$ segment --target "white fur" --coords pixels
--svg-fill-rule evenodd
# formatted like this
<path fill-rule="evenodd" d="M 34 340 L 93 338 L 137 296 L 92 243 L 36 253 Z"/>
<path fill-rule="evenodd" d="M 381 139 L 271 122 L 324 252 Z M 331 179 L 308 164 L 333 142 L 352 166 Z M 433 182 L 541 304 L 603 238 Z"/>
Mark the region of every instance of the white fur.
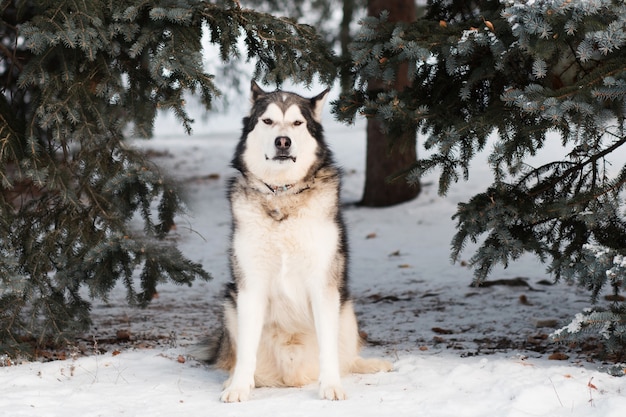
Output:
<path fill-rule="evenodd" d="M 341 388 L 338 355 L 339 313 L 339 292 L 335 285 L 329 282 L 330 270 L 339 242 L 337 225 L 325 216 L 325 207 L 332 203 L 332 199 L 322 197 L 297 218 L 284 220 L 277 229 L 275 221 L 243 199 L 233 201 L 233 212 L 237 214 L 238 231 L 233 237 L 233 250 L 237 254 L 239 265 L 247 279 L 239 286 L 237 304 L 237 364 L 230 384 L 221 397 L 225 401 L 242 401 L 248 398 L 250 388 L 254 386 L 254 372 L 256 368 L 257 350 L 264 324 L 277 327 L 289 333 L 316 333 L 319 347 L 320 379 L 321 394 L 324 398 L 342 399 L 346 396 Z M 319 358 L 311 358 L 304 361 L 317 362 Z M 267 242 L 259 246 L 258 241 Z"/>
<path fill-rule="evenodd" d="M 304 177 L 315 160 L 315 153 L 318 146 L 316 140 L 308 132 L 305 119 L 297 105 L 290 106 L 284 114 L 276 104 L 270 104 L 257 123 L 254 129 L 249 133 L 246 143 L 246 148 L 243 157 L 251 174 L 264 181 L 271 184 L 292 184 L 299 181 Z M 295 158 L 295 163 L 291 160 L 277 161 L 272 160 L 276 155 L 275 139 L 280 136 L 290 137 L 291 142 L 290 155 Z M 266 124 L 263 120 L 272 121 L 271 125 Z"/>

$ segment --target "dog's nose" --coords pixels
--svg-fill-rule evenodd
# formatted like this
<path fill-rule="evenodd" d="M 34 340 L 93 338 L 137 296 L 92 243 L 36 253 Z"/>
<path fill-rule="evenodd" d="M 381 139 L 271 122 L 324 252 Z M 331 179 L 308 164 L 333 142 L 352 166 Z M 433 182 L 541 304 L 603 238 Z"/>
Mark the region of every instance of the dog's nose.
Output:
<path fill-rule="evenodd" d="M 288 137 L 284 136 L 280 136 L 275 138 L 275 147 L 279 150 L 286 150 L 290 148 L 291 144 L 291 139 Z"/>

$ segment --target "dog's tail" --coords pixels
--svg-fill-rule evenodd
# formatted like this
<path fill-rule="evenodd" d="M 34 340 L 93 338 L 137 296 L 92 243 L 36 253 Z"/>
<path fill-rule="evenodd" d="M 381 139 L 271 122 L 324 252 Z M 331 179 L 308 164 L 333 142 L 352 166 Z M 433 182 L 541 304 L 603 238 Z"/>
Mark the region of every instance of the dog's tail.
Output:
<path fill-rule="evenodd" d="M 197 344 L 190 346 L 187 351 L 189 356 L 199 361 L 212 365 L 216 364 L 220 355 L 221 346 L 223 342 L 223 336 L 224 330 L 220 329 L 216 334 L 203 339 Z"/>
<path fill-rule="evenodd" d="M 216 365 L 221 368 L 227 369 L 231 362 L 234 363 L 234 350 L 228 334 L 223 314 L 217 318 L 220 323 L 219 327 L 209 336 L 203 339 L 197 344 L 190 347 L 187 351 L 188 355 L 199 361 L 207 363 L 211 365 Z M 226 285 L 225 292 L 225 302 L 234 304 L 234 299 L 236 299 L 236 285 L 232 282 Z"/>

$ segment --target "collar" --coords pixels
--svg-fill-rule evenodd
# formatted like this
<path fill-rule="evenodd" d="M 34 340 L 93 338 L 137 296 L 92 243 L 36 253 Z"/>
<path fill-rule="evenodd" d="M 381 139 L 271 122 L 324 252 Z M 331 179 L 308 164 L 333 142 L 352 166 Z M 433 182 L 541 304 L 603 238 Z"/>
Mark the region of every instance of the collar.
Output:
<path fill-rule="evenodd" d="M 295 184 L 276 185 L 272 185 L 265 183 L 264 184 L 268 189 L 274 193 L 287 191 L 294 187 Z"/>
<path fill-rule="evenodd" d="M 271 185 L 266 183 L 262 183 L 274 194 L 285 192 L 290 190 L 294 188 L 296 184 L 275 185 Z M 301 189 L 294 193 L 298 194 L 310 188 L 310 185 L 307 184 Z"/>

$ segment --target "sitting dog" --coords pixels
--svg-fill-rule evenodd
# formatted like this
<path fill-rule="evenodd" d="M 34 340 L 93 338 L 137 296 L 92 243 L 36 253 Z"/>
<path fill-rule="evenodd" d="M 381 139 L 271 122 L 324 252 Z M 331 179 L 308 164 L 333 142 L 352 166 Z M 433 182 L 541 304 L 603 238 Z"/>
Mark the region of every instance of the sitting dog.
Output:
<path fill-rule="evenodd" d="M 231 373 L 220 399 L 228 403 L 247 400 L 254 386 L 302 386 L 319 379 L 319 397 L 331 400 L 346 399 L 340 377 L 348 373 L 371 373 L 391 370 L 391 363 L 377 359 L 365 359 L 359 356 L 361 341 L 352 302 L 349 298 L 347 282 L 348 253 L 345 228 L 340 211 L 340 170 L 335 166 L 330 150 L 324 140 L 321 122 L 322 110 L 328 90 L 310 99 L 284 91 L 265 92 L 253 81 L 251 91 L 252 107 L 249 116 L 243 119 L 243 132 L 231 164 L 240 173 L 231 181 L 228 194 L 232 213 L 231 282 L 227 287 L 223 315 L 223 331 L 212 353 L 212 362 Z"/>

